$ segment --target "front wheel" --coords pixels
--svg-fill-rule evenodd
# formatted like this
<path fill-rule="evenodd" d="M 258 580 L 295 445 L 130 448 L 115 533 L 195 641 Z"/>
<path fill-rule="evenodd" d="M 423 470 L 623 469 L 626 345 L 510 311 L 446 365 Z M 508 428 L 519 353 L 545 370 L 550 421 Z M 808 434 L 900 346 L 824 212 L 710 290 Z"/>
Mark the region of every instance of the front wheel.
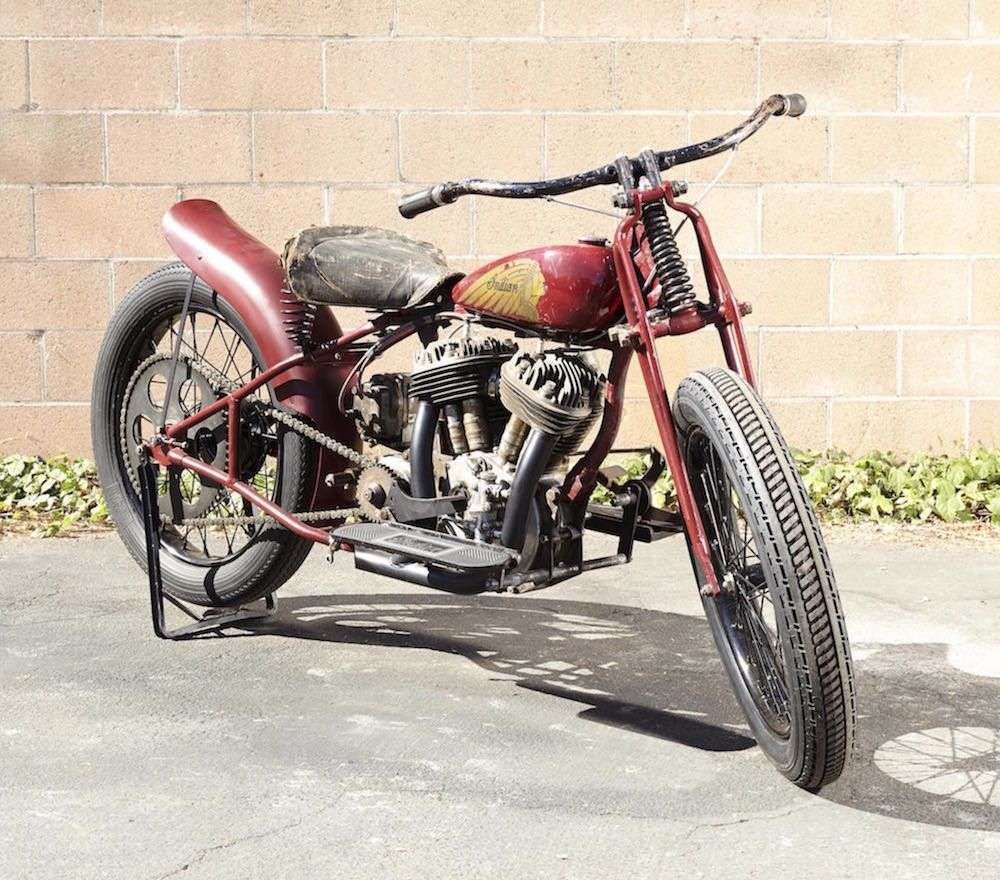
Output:
<path fill-rule="evenodd" d="M 713 567 L 723 591 L 717 596 L 703 596 L 703 603 L 717 647 L 753 733 L 763 751 L 786 777 L 805 789 L 816 790 L 838 778 L 854 745 L 855 699 L 849 643 L 830 560 L 812 506 L 784 440 L 761 399 L 744 381 L 729 371 L 716 368 L 692 374 L 680 384 L 673 409 L 691 486 L 709 540 Z"/>

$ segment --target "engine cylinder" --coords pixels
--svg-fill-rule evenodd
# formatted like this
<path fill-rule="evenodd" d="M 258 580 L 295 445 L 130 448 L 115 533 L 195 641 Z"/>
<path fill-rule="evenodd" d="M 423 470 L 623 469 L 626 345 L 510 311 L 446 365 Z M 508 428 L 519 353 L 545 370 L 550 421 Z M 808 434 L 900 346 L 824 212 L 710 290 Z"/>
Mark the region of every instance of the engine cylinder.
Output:
<path fill-rule="evenodd" d="M 458 455 L 490 448 L 491 437 L 500 431 L 507 416 L 495 399 L 499 368 L 517 352 L 515 343 L 492 337 L 478 338 L 439 339 L 416 353 L 409 388 L 410 395 L 423 403 L 431 404 L 444 413 L 447 436 L 452 453 Z"/>
<path fill-rule="evenodd" d="M 482 338 L 445 339 L 430 344 L 415 355 L 409 390 L 411 396 L 442 406 L 451 403 L 460 403 L 467 399 L 487 394 L 490 380 L 498 367 L 512 357 L 517 351 L 515 343 L 492 337 Z"/>
<path fill-rule="evenodd" d="M 523 353 L 505 363 L 501 369 L 500 399 L 507 409 L 530 428 L 558 437 L 555 454 L 565 455 L 575 450 L 603 408 L 605 378 L 586 358 L 583 353 L 572 351 L 552 351 L 534 355 Z"/>

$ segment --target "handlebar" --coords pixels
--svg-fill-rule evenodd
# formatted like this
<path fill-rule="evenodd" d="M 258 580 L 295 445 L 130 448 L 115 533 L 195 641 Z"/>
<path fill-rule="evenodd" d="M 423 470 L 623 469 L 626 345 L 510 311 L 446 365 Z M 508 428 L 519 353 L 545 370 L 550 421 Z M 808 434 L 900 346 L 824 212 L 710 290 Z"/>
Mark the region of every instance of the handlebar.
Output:
<path fill-rule="evenodd" d="M 620 179 L 615 162 L 579 174 L 546 180 L 522 182 L 508 182 L 480 179 L 469 179 L 457 182 L 444 182 L 423 190 L 402 196 L 398 204 L 399 213 L 407 219 L 454 202 L 461 196 L 470 195 L 525 199 L 559 195 L 596 186 L 616 183 Z M 806 99 L 800 94 L 774 94 L 761 103 L 743 123 L 722 135 L 695 144 L 655 153 L 660 171 L 705 158 L 734 148 L 759 130 L 771 116 L 800 116 L 806 111 Z M 633 176 L 637 179 L 645 172 L 639 160 L 631 159 Z"/>

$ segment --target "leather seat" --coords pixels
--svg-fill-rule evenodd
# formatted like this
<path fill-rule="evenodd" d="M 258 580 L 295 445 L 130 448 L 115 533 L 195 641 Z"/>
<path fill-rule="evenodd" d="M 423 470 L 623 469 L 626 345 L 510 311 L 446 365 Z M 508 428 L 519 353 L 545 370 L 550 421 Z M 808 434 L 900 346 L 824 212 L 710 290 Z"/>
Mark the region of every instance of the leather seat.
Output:
<path fill-rule="evenodd" d="M 429 300 L 463 275 L 450 270 L 441 252 L 431 244 L 414 240 L 394 232 L 372 227 L 335 226 L 307 228 L 287 242 L 283 255 L 283 262 L 290 288 L 297 297 L 309 303 L 360 307 L 378 310 L 395 310 L 414 307 Z"/>

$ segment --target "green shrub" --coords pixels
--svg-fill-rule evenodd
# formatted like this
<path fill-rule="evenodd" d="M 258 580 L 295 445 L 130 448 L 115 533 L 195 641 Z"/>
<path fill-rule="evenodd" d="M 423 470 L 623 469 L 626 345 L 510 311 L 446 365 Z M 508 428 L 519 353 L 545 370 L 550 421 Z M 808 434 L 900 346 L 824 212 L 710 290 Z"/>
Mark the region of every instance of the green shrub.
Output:
<path fill-rule="evenodd" d="M 97 480 L 96 470 L 92 462 L 60 456 L 45 460 L 35 457 L 12 455 L 0 459 L 0 529 L 11 523 L 33 527 L 37 533 L 49 536 L 87 525 L 104 525 L 108 523 L 108 513 Z"/>
<path fill-rule="evenodd" d="M 856 459 L 841 451 L 823 453 L 795 452 L 795 461 L 804 483 L 821 516 L 830 521 L 876 521 L 917 522 L 935 520 L 947 522 L 979 520 L 1000 524 L 1000 450 L 977 449 L 963 456 L 921 455 L 909 458 L 877 451 Z M 676 507 L 676 500 L 672 480 L 666 475 L 655 484 L 654 495 L 658 506 Z M 627 460 L 623 465 L 632 478 L 645 472 L 646 460 L 638 457 Z M 602 490 L 598 499 L 609 499 L 609 494 Z"/>
<path fill-rule="evenodd" d="M 908 458 L 877 451 L 856 459 L 836 450 L 825 454 L 797 452 L 794 460 L 820 515 L 829 521 L 879 521 L 912 522 L 935 521 L 979 521 L 1000 524 L 1000 450 L 977 449 L 963 456 L 923 455 Z M 85 527 L 102 527 L 110 524 L 93 463 L 61 456 L 45 460 L 35 457 L 13 455 L 0 459 L 0 531 L 6 526 L 26 527 L 46 537 Z M 676 496 L 671 478 L 663 476 L 654 487 L 654 503 L 659 507 L 676 508 Z M 634 456 L 623 463 L 630 477 L 639 477 L 646 469 L 646 460 Z M 600 488 L 594 500 L 607 501 L 610 493 Z"/>
<path fill-rule="evenodd" d="M 946 522 L 979 520 L 1000 523 L 1000 450 L 977 449 L 963 456 L 921 455 L 907 459 L 889 453 L 875 452 L 854 460 L 841 451 L 824 454 L 796 453 L 796 461 L 810 495 L 821 513 L 832 519 L 885 519 L 903 522 L 938 520 Z"/>

